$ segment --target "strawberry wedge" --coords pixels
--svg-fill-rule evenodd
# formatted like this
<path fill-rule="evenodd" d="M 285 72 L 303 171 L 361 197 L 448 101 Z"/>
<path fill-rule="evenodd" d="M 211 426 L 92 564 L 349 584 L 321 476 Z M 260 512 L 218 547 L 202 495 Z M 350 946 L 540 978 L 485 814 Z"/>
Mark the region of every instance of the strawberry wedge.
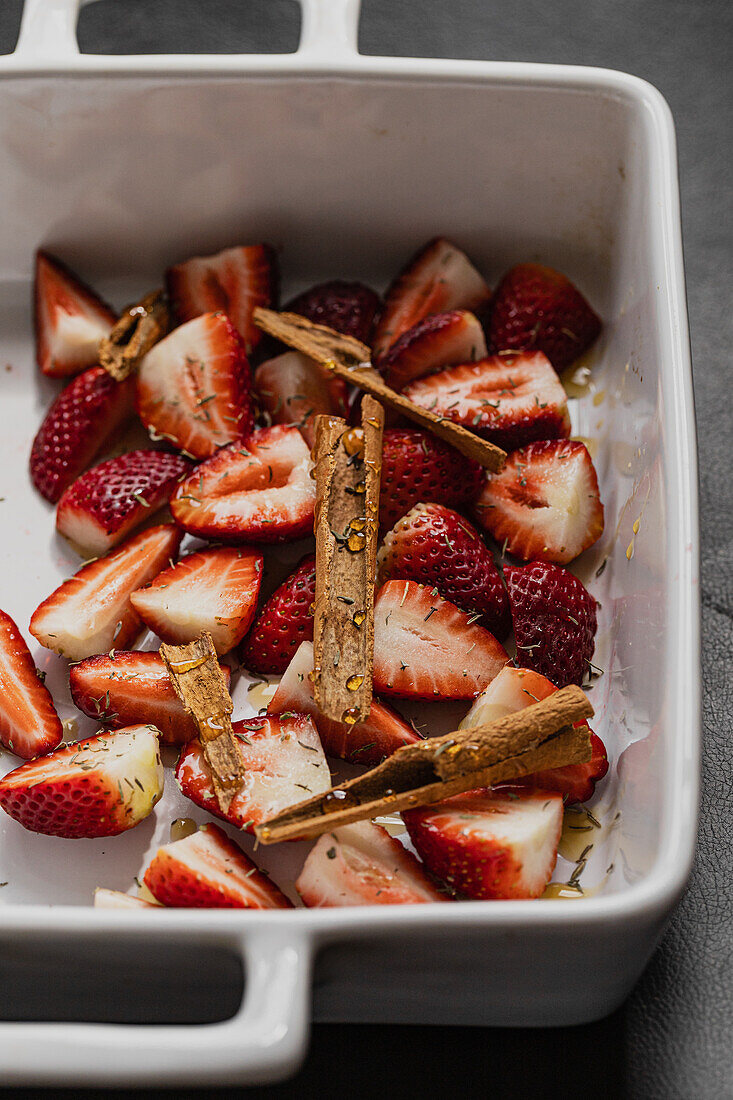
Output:
<path fill-rule="evenodd" d="M 348 389 L 343 381 L 329 376 L 316 362 L 297 351 L 290 351 L 262 363 L 255 373 L 254 388 L 261 407 L 270 417 L 273 424 L 293 424 L 300 430 L 308 446 L 312 448 L 315 438 L 315 416 L 321 414 L 344 415 L 347 405 Z"/>
<path fill-rule="evenodd" d="M 246 444 L 229 445 L 200 465 L 192 475 L 180 484 L 171 504 L 172 515 L 185 530 L 200 537 L 231 541 L 279 542 L 300 538 L 312 531 L 315 502 L 315 484 L 310 475 L 310 452 L 299 431 L 292 427 L 278 426 L 254 431 Z"/>
<path fill-rule="evenodd" d="M 370 767 L 377 764 L 401 746 L 419 741 L 421 737 L 390 707 L 373 697 L 368 719 L 351 727 L 334 721 L 323 714 L 315 701 L 310 677 L 313 667 L 313 648 L 311 642 L 303 642 L 287 668 L 267 709 L 269 714 L 284 716 L 293 713 L 309 715 L 315 723 L 325 754 Z"/>
<path fill-rule="evenodd" d="M 72 577 L 61 584 L 34 612 L 30 624 L 30 632 L 43 646 L 71 660 L 78 661 L 95 654 L 107 652 L 115 645 L 125 648 L 137 637 L 143 625 L 130 603 L 130 594 L 154 577 L 177 551 L 181 536 L 180 531 L 173 525 L 163 525 L 148 529 L 133 537 L 113 552 L 84 566 Z"/>
<path fill-rule="evenodd" d="M 449 900 L 433 884 L 418 860 L 382 827 L 370 822 L 357 822 L 320 837 L 307 859 L 295 886 L 307 907 L 332 907 L 377 904 L 416 904 Z"/>
<path fill-rule="evenodd" d="M 486 687 L 509 659 L 506 651 L 493 635 L 475 622 L 476 616 L 469 615 L 438 595 L 437 591 L 409 580 L 394 580 L 386 583 L 377 594 L 374 611 L 374 688 L 381 693 L 412 698 L 471 699 Z"/>
<path fill-rule="evenodd" d="M 313 640 L 313 622 L 312 607 L 315 597 L 315 555 L 311 554 L 303 558 L 297 567 L 273 593 L 262 607 L 241 652 L 242 663 L 249 670 L 264 675 L 284 673 L 301 642 Z"/>
<path fill-rule="evenodd" d="M 159 903 L 171 907 L 264 909 L 293 907 L 290 902 L 275 885 L 219 827 L 213 824 L 204 824 L 196 833 L 160 847 L 144 874 L 144 883 Z"/>
<path fill-rule="evenodd" d="M 0 807 L 29 831 L 73 839 L 113 836 L 132 828 L 149 815 L 163 793 L 164 775 L 159 753 L 158 732 L 153 726 L 134 726 L 64 745 L 48 755 L 22 765 L 0 780 Z"/>
<path fill-rule="evenodd" d="M 487 353 L 486 342 L 482 326 L 474 314 L 466 310 L 455 310 L 430 315 L 402 335 L 389 350 L 380 363 L 387 384 L 396 390 L 400 390 L 409 383 L 444 367 L 454 364 L 468 363 L 484 358 Z"/>
<path fill-rule="evenodd" d="M 63 736 L 62 724 L 56 712 L 51 695 L 39 676 L 31 654 L 15 622 L 4 611 L 0 611 L 0 742 L 5 748 L 26 760 L 49 752 L 57 747 Z"/>
<path fill-rule="evenodd" d="M 469 504 L 479 493 L 485 479 L 485 472 L 479 464 L 466 458 L 449 445 L 426 432 L 413 429 L 387 429 L 383 435 L 382 468 L 380 487 L 380 525 L 390 527 L 416 504 L 423 502 L 432 502 L 459 508 Z"/>
<path fill-rule="evenodd" d="M 110 889 L 97 887 L 94 893 L 94 907 L 108 909 L 129 909 L 160 908 L 159 903 L 151 902 L 139 897 Z"/>
<path fill-rule="evenodd" d="M 116 320 L 115 312 L 60 261 L 45 251 L 39 250 L 36 256 L 34 295 L 34 311 L 37 362 L 43 374 L 54 376 L 66 376 L 75 374 L 97 363 L 99 342 L 108 335 Z"/>

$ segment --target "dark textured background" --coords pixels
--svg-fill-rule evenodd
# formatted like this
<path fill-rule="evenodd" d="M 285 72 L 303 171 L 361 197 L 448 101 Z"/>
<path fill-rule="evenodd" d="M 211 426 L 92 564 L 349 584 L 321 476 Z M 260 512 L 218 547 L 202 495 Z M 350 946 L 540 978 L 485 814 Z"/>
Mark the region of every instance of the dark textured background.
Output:
<path fill-rule="evenodd" d="M 553 1031 L 316 1026 L 309 1061 L 300 1075 L 289 1084 L 255 1091 L 262 1097 L 366 1095 L 372 1097 L 453 1095 L 511 1097 L 591 1096 L 702 1100 L 733 1097 L 733 882 L 731 729 L 733 480 L 731 476 L 732 414 L 730 375 L 732 232 L 730 189 L 733 118 L 733 4 L 728 0 L 523 0 L 491 4 L 481 0 L 364 0 L 360 44 L 365 53 L 554 62 L 604 66 L 632 72 L 654 83 L 668 99 L 677 123 L 687 278 L 700 449 L 702 548 L 703 664 L 705 746 L 699 852 L 688 890 L 660 947 L 626 1008 L 593 1026 Z M 298 34 L 297 6 L 290 0 L 103 0 L 82 11 L 79 33 L 82 48 L 90 52 L 228 52 L 294 49 Z M 0 0 L 0 51 L 13 48 L 21 0 Z M 39 1090 L 17 1090 L 12 1096 L 39 1097 Z M 220 1097 L 233 1090 L 210 1090 Z"/>

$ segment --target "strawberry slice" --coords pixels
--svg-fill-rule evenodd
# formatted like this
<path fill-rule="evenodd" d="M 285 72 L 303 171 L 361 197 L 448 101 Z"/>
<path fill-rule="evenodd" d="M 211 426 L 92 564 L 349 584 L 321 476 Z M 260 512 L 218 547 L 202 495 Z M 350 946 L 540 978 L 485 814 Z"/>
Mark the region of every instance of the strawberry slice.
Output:
<path fill-rule="evenodd" d="M 235 548 L 222 547 L 191 554 L 162 572 L 146 587 L 132 594 L 129 602 L 146 625 L 165 642 L 185 644 L 207 631 L 211 634 L 218 654 L 226 653 L 239 643 L 249 629 L 255 613 L 263 566 L 262 554 L 245 547 Z"/>
<path fill-rule="evenodd" d="M 285 672 L 267 709 L 268 713 L 284 715 L 295 713 L 309 715 L 317 727 L 322 746 L 326 754 L 367 766 L 376 765 L 403 745 L 417 743 L 422 738 L 390 707 L 373 697 L 369 715 L 365 721 L 350 726 L 331 720 L 320 710 L 315 701 L 310 674 L 313 669 L 313 645 L 307 641 L 301 644 Z"/>
<path fill-rule="evenodd" d="M 429 433 L 413 429 L 387 429 L 383 437 L 382 468 L 380 491 L 380 525 L 390 527 L 415 505 L 421 502 L 434 502 L 453 507 L 465 505 L 478 495 L 485 479 L 485 473 L 481 467 Z"/>
<path fill-rule="evenodd" d="M 342 380 L 327 375 L 326 371 L 310 358 L 296 351 L 290 351 L 262 363 L 255 373 L 254 388 L 262 409 L 266 411 L 274 424 L 294 424 L 301 432 L 310 449 L 315 439 L 315 417 L 319 414 L 345 415 L 348 403 L 348 388 Z"/>
<path fill-rule="evenodd" d="M 558 372 L 568 366 L 594 342 L 601 330 L 601 322 L 586 300 L 565 276 L 553 269 L 536 263 L 526 263 L 515 266 L 504 276 L 493 297 L 489 332 L 493 345 L 498 349 L 535 349 L 543 352 Z"/>
<path fill-rule="evenodd" d="M 291 908 L 292 904 L 275 885 L 224 832 L 221 828 L 213 824 L 205 824 L 196 832 L 184 838 L 160 847 L 144 874 L 144 883 L 159 902 L 168 907 L 263 909 Z"/>
<path fill-rule="evenodd" d="M 446 799 L 439 803 L 403 812 L 403 817 L 412 843 L 430 871 L 460 895 L 478 900 L 539 898 L 550 879 L 556 862 L 563 819 L 563 802 L 560 794 L 549 791 L 527 791 L 519 789 L 510 792 L 503 790 L 475 790 Z"/>
<path fill-rule="evenodd" d="M 133 726 L 114 732 L 103 733 L 71 744 L 65 744 L 48 755 L 24 764 L 0 779 L 0 806 L 26 829 L 33 832 L 74 839 L 113 836 L 132 828 L 149 815 L 163 793 L 164 774 L 159 752 L 158 731 L 150 726 Z"/>
<path fill-rule="evenodd" d="M 436 591 L 410 580 L 386 582 L 377 594 L 374 611 L 374 687 L 378 692 L 411 698 L 471 699 L 487 686 L 508 659 L 506 651 L 493 635 L 475 622 L 476 616 L 469 615 L 438 595 Z"/>
<path fill-rule="evenodd" d="M 170 744 L 184 744 L 197 736 L 198 731 L 195 721 L 184 709 L 172 686 L 165 664 L 158 653 L 114 650 L 109 653 L 89 657 L 71 667 L 69 676 L 71 696 L 77 708 L 102 724 L 116 729 L 135 724 L 147 724 L 155 726 L 160 732 L 161 741 Z M 219 665 L 228 685 L 232 671 L 225 665 Z"/>
<path fill-rule="evenodd" d="M 365 821 L 345 826 L 320 838 L 308 856 L 295 886 L 307 907 L 329 907 L 377 904 L 413 904 L 448 901 L 447 897 L 438 891 L 416 858 L 381 826 Z"/>
<path fill-rule="evenodd" d="M 490 356 L 479 361 L 451 367 L 412 383 L 405 388 L 404 394 L 416 404 L 473 431 L 499 446 L 508 450 L 538 439 L 563 438 L 570 434 L 570 423 L 565 392 L 547 358 L 541 352 Z"/>
<path fill-rule="evenodd" d="M 284 673 L 301 642 L 313 640 L 312 606 L 315 598 L 315 555 L 311 554 L 302 559 L 295 570 L 273 593 L 263 606 L 241 651 L 242 664 L 249 670 L 263 675 Z"/>
<path fill-rule="evenodd" d="M 478 533 L 464 517 L 441 504 L 416 504 L 385 536 L 377 558 L 378 583 L 382 584 L 392 579 L 410 579 L 437 588 L 439 593 L 464 611 L 476 612 L 484 617 L 484 625 L 497 637 L 505 637 L 510 627 L 509 605 L 502 579 L 491 554 Z"/>
<path fill-rule="evenodd" d="M 194 458 L 210 457 L 220 446 L 250 434 L 254 423 L 254 409 L 250 394 L 251 374 L 242 339 L 227 316 L 219 312 L 203 314 L 171 332 L 147 353 L 138 370 L 136 400 L 138 415 L 154 439 L 164 438 Z"/>
<path fill-rule="evenodd" d="M 391 347 L 380 362 L 380 368 L 384 374 L 386 383 L 393 388 L 399 390 L 409 383 L 448 365 L 473 362 L 486 356 L 487 350 L 483 328 L 474 314 L 464 309 L 429 315 L 402 335 Z"/>
<path fill-rule="evenodd" d="M 129 378 L 121 382 L 115 381 L 103 367 L 95 366 L 78 375 L 54 400 L 35 437 L 30 454 L 30 470 L 32 481 L 40 493 L 54 504 L 64 491 L 87 467 L 95 456 L 133 412 L 134 379 Z"/>
<path fill-rule="evenodd" d="M 99 342 L 108 335 L 116 320 L 115 312 L 59 260 L 40 249 L 36 256 L 34 295 L 34 315 L 36 338 L 36 356 L 38 364 L 44 374 L 52 376 L 66 376 L 75 374 L 97 363 Z"/>
<path fill-rule="evenodd" d="M 254 310 L 259 306 L 268 307 L 276 303 L 278 280 L 277 260 L 274 250 L 267 244 L 230 247 L 213 256 L 195 257 L 172 267 L 166 273 L 167 290 L 175 314 L 180 322 L 185 322 L 211 311 L 225 312 L 243 340 L 248 355 L 257 345 L 263 335 L 252 320 Z"/>
<path fill-rule="evenodd" d="M 535 443 L 509 454 L 503 471 L 487 480 L 475 506 L 477 516 L 498 543 L 505 543 L 505 551 L 525 560 L 541 560 L 565 565 L 598 540 L 604 530 L 604 510 L 600 500 L 597 476 L 588 450 L 582 442 L 563 440 L 549 440 Z"/>
<path fill-rule="evenodd" d="M 87 554 L 104 554 L 128 536 L 131 531 L 149 518 L 169 500 L 178 483 L 192 468 L 190 463 L 181 456 L 163 451 L 139 450 L 119 455 L 99 464 L 80 476 L 63 494 L 57 506 L 56 521 L 57 530 Z"/>
<path fill-rule="evenodd" d="M 151 902 L 139 897 L 114 890 L 97 887 L 94 892 L 94 908 L 117 909 L 150 908 L 160 908 L 159 903 Z"/>
<path fill-rule="evenodd" d="M 203 463 L 179 487 L 171 502 L 171 510 L 176 521 L 187 531 L 200 537 L 231 541 L 282 542 L 302 537 L 312 532 L 315 502 L 315 484 L 310 475 L 310 452 L 299 431 L 294 427 L 277 426 L 254 431 L 247 443 L 225 447 Z"/>
<path fill-rule="evenodd" d="M 164 525 L 148 529 L 131 538 L 116 550 L 83 566 L 76 574 L 62 583 L 34 612 L 30 624 L 30 632 L 45 647 L 74 661 L 108 651 L 115 645 L 125 648 L 138 636 L 142 623 L 130 604 L 130 594 L 156 575 L 179 547 L 181 532 L 173 525 Z"/>
<path fill-rule="evenodd" d="M 29 650 L 16 624 L 8 614 L 0 610 L 0 743 L 10 751 L 27 760 L 53 750 L 62 740 L 63 730 L 50 694 L 39 675 Z"/>
<path fill-rule="evenodd" d="M 430 314 L 457 309 L 473 310 L 487 302 L 490 297 L 490 290 L 482 277 L 463 252 L 445 238 L 434 238 L 418 252 L 393 282 L 386 295 L 385 306 L 374 337 L 373 346 L 376 363 L 383 357 L 400 336 Z"/>
<path fill-rule="evenodd" d="M 358 282 L 348 283 L 337 279 L 310 288 L 293 299 L 283 308 L 287 311 L 300 314 L 315 323 L 328 326 L 337 331 L 353 337 L 368 345 L 370 344 L 375 321 L 381 309 L 381 299 L 372 289 Z"/>
<path fill-rule="evenodd" d="M 579 579 L 566 569 L 537 560 L 523 567 L 504 565 L 504 572 L 511 608 L 517 651 L 516 664 L 542 673 L 558 687 L 573 683 L 580 684 L 590 665 L 594 649 L 594 638 L 597 626 L 596 602 Z"/>
<path fill-rule="evenodd" d="M 246 775 L 244 783 L 233 799 L 226 813 L 222 812 L 214 790 L 210 770 L 199 741 L 193 740 L 183 748 L 175 774 L 183 794 L 204 809 L 248 832 L 253 832 L 255 826 L 291 806 L 328 790 L 331 784 L 330 773 L 316 729 L 309 716 L 296 714 L 269 716 L 236 722 L 233 726 Z"/>

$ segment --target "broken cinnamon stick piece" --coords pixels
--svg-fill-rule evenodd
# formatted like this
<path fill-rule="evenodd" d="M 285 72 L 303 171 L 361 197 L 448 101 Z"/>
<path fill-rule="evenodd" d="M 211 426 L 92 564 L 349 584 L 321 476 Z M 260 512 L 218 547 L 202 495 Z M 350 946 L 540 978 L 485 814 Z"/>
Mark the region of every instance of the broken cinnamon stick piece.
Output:
<path fill-rule="evenodd" d="M 506 452 L 462 426 L 417 405 L 385 384 L 372 366 L 370 360 L 371 352 L 367 345 L 324 326 L 315 324 L 297 314 L 281 313 L 258 307 L 253 316 L 258 327 L 314 359 L 338 377 L 371 395 L 383 404 L 407 417 L 451 445 L 467 457 L 493 472 L 500 472 L 505 465 Z"/>
<path fill-rule="evenodd" d="M 589 726 L 573 724 L 593 715 L 593 709 L 582 689 L 573 685 L 506 717 L 480 727 L 462 730 L 398 749 L 390 758 L 361 776 L 287 810 L 256 827 L 255 834 L 264 845 L 291 839 L 315 837 L 348 823 L 435 802 L 470 789 L 484 787 L 540 771 L 585 762 L 591 758 Z"/>
<path fill-rule="evenodd" d="M 99 346 L 99 363 L 115 380 L 122 381 L 136 368 L 143 356 L 168 332 L 169 314 L 163 291 L 157 290 L 147 295 L 139 302 L 126 308 L 107 337 L 102 339 Z"/>
<path fill-rule="evenodd" d="M 192 715 L 197 725 L 205 757 L 211 769 L 214 789 L 222 811 L 226 812 L 232 800 L 244 781 L 244 772 L 236 739 L 232 729 L 231 716 L 233 705 L 218 659 L 211 634 L 204 631 L 199 638 L 182 646 L 161 643 L 159 651 L 166 665 L 174 689 L 187 712 Z"/>
<path fill-rule="evenodd" d="M 368 394 L 361 402 L 361 427 L 349 427 L 343 419 L 327 415 L 317 416 L 314 455 L 317 497 L 315 519 L 316 555 L 316 580 L 314 610 L 314 693 L 318 707 L 332 720 L 349 725 L 365 720 L 371 707 L 374 630 L 373 613 L 384 411 Z"/>

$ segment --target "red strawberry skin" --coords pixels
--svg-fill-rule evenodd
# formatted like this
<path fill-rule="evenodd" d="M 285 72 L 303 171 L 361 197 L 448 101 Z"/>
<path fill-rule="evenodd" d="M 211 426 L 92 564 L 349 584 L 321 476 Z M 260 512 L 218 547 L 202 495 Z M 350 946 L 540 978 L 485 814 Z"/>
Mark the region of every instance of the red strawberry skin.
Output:
<path fill-rule="evenodd" d="M 510 627 L 509 602 L 500 574 L 488 549 L 478 533 L 464 517 L 443 505 L 431 503 L 417 505 L 397 522 L 385 538 L 377 559 L 379 585 L 393 579 L 410 579 L 429 587 L 434 586 L 442 596 L 463 610 L 483 615 L 483 625 L 497 637 L 505 637 Z"/>
<path fill-rule="evenodd" d="M 334 280 L 310 288 L 294 298 L 283 309 L 299 314 L 318 324 L 327 326 L 339 332 L 353 337 L 370 346 L 373 329 L 381 309 L 381 299 L 372 289 L 358 282 L 351 283 Z"/>
<path fill-rule="evenodd" d="M 601 330 L 601 321 L 581 294 L 565 276 L 553 269 L 536 263 L 525 263 L 512 268 L 503 278 L 493 297 L 489 333 L 494 347 L 498 349 L 529 349 L 543 351 L 558 372 L 571 364 L 595 341 Z"/>
<path fill-rule="evenodd" d="M 390 527 L 417 503 L 437 503 L 460 508 L 473 500 L 479 493 L 485 478 L 482 468 L 427 432 L 413 429 L 389 429 L 384 432 L 380 492 L 380 525 Z"/>
<path fill-rule="evenodd" d="M 31 449 L 30 471 L 33 484 L 45 498 L 53 503 L 57 502 L 62 493 L 86 468 L 98 452 L 133 412 L 134 378 L 129 378 L 120 382 L 115 381 L 103 367 L 95 366 L 78 375 L 55 399 L 37 433 Z"/>
<path fill-rule="evenodd" d="M 275 591 L 262 607 L 241 651 L 242 664 L 250 671 L 264 675 L 284 673 L 302 641 L 313 641 L 313 623 L 312 606 L 315 599 L 315 554 L 310 554 L 303 558 L 294 571 Z"/>
<path fill-rule="evenodd" d="M 592 797 L 597 782 L 604 778 L 608 771 L 609 763 L 605 746 L 600 737 L 591 731 L 590 739 L 592 756 L 590 761 L 535 773 L 513 781 L 512 786 L 528 789 L 541 789 L 560 793 L 567 804 L 584 803 Z"/>
<path fill-rule="evenodd" d="M 380 362 L 380 368 L 384 374 L 386 384 L 399 391 L 410 382 L 452 364 L 472 362 L 484 358 L 487 350 L 483 330 L 476 316 L 466 310 L 455 310 L 429 315 L 402 335 L 392 346 Z"/>
<path fill-rule="evenodd" d="M 31 654 L 15 622 L 4 611 L 0 611 L 0 743 L 10 751 L 27 760 L 52 751 L 62 741 L 63 731 L 49 691 L 39 677 Z"/>
<path fill-rule="evenodd" d="M 34 295 L 34 318 L 38 364 L 44 374 L 55 377 L 73 375 L 98 362 L 98 341 L 108 334 L 116 320 L 116 313 L 92 290 L 87 286 L 64 264 L 47 252 L 39 250 L 36 256 Z"/>
<path fill-rule="evenodd" d="M 572 683 L 580 684 L 589 666 L 594 650 L 594 639 L 597 627 L 596 602 L 579 579 L 562 567 L 543 562 L 532 562 L 523 567 L 504 565 L 504 573 L 508 592 L 517 647 L 516 664 L 541 673 L 560 688 Z"/>

